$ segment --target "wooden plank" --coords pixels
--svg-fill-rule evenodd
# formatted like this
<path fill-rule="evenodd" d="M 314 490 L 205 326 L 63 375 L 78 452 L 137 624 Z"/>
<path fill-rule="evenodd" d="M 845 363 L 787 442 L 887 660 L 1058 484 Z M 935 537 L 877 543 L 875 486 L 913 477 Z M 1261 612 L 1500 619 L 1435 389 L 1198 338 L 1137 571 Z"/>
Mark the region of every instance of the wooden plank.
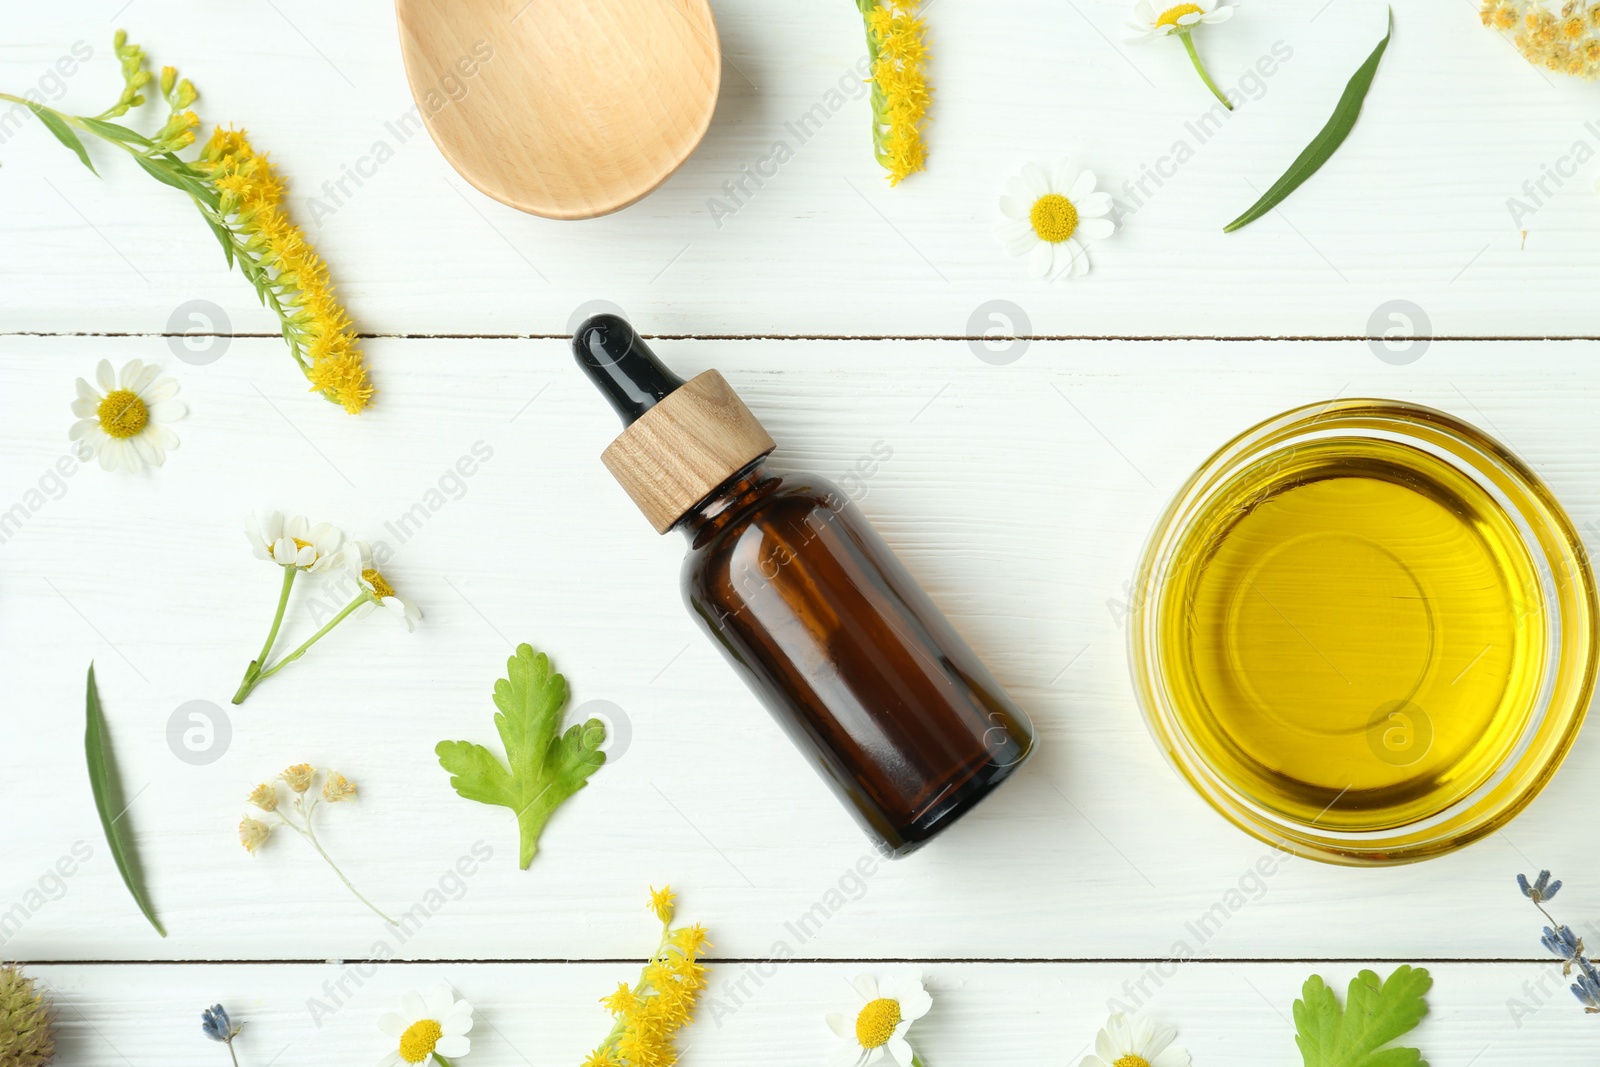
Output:
<path fill-rule="evenodd" d="M 854 10 L 723 0 L 715 5 L 726 59 L 721 99 L 707 141 L 665 186 L 636 206 L 604 219 L 572 224 L 528 217 L 478 195 L 448 167 L 413 117 L 389 0 L 221 7 L 200 21 L 182 0 L 99 1 L 32 8 L 0 49 L 0 85 L 97 112 L 117 88 L 108 40 L 115 24 L 197 80 L 207 121 L 245 125 L 291 181 L 293 209 L 326 257 L 360 327 L 368 333 L 563 334 L 576 307 L 600 297 L 628 309 L 648 333 L 971 336 L 987 330 L 998 298 L 1018 306 L 1037 335 L 1178 336 L 1363 336 L 1414 328 L 1445 336 L 1600 335 L 1589 284 L 1600 266 L 1592 157 L 1600 146 L 1600 123 L 1588 85 L 1535 70 L 1481 24 L 1468 0 L 1415 0 L 1397 14 L 1395 36 L 1357 129 L 1332 163 L 1271 216 L 1232 236 L 1220 229 L 1278 176 L 1328 115 L 1346 80 L 1383 32 L 1380 0 L 1251 5 L 1201 42 L 1212 71 L 1244 101 L 1230 118 L 1213 107 L 1177 43 L 1125 44 L 1126 0 L 934 6 L 929 12 L 936 96 L 928 172 L 889 190 L 868 150 L 868 107 L 855 68 L 865 49 Z M 219 304 L 237 331 L 276 330 L 180 197 L 100 150 L 104 180 L 93 177 L 22 113 L 0 112 L 6 166 L 0 173 L 0 330 L 181 331 L 191 299 Z M 1095 271 L 1080 283 L 1038 284 L 990 236 L 1005 180 L 1029 159 L 1065 155 L 1095 170 L 1124 205 L 1124 230 L 1094 252 Z"/>
<path fill-rule="evenodd" d="M 696 1022 L 680 1035 L 685 1064 L 747 1064 L 758 1049 L 762 1062 L 801 1065 L 822 1063 L 837 1041 L 823 1022 L 827 1012 L 855 1010 L 852 976 L 922 969 L 934 1001 L 933 1011 L 909 1031 L 925 1063 L 972 1064 L 1047 1060 L 1077 1065 L 1106 1019 L 1108 1002 L 1142 1009 L 1176 1028 L 1194 1063 L 1273 1067 L 1299 1062 L 1290 1010 L 1307 975 L 1319 973 L 1340 992 L 1364 965 L 1386 976 L 1394 964 L 1304 963 L 1180 966 L 1165 976 L 1137 964 L 716 964 Z M 367 966 L 334 963 L 293 966 L 219 965 L 41 966 L 33 969 L 52 989 L 60 1006 L 60 1062 L 145 1064 L 228 1062 L 199 1032 L 199 1011 L 219 999 L 246 1028 L 237 1043 L 240 1063 L 375 1063 L 388 1049 L 375 1021 L 413 987 L 424 992 L 446 981 L 477 1010 L 469 1062 L 480 1067 L 579 1062 L 611 1027 L 597 998 L 637 975 L 637 964 Z M 1407 1039 L 1436 1067 L 1507 1063 L 1581 1064 L 1592 1049 L 1592 1022 L 1565 990 L 1556 963 L 1431 964 L 1430 1014 Z M 640 916 L 623 924 L 637 939 L 651 939 Z"/>
<path fill-rule="evenodd" d="M 1546 793 L 1503 833 L 1450 857 L 1396 870 L 1352 871 L 1297 861 L 1258 871 L 1265 849 L 1215 816 L 1162 761 L 1133 703 L 1120 622 L 1141 540 L 1188 472 L 1234 433 L 1282 409 L 1334 395 L 1387 395 L 1437 405 L 1478 423 L 1524 456 L 1591 535 L 1600 521 L 1600 465 L 1587 448 L 1596 418 L 1595 344 L 1437 343 L 1408 367 L 1385 364 L 1363 343 L 1035 343 L 1008 367 L 982 362 L 965 342 L 662 342 L 660 353 L 685 375 L 718 366 L 780 443 L 774 462 L 822 473 L 843 484 L 1040 726 L 1037 761 L 946 837 L 911 859 L 857 872 L 866 842 L 688 618 L 676 590 L 679 539 L 654 535 L 598 461 L 618 424 L 557 342 L 378 340 L 368 345 L 381 395 L 369 413 L 353 418 L 307 392 L 277 340 L 237 338 L 214 364 L 183 365 L 160 338 L 0 338 L 0 514 L 25 513 L 0 546 L 0 673 L 6 680 L 0 770 L 15 817 L 0 841 L 0 916 L 25 906 L 0 951 L 33 959 L 307 959 L 364 955 L 384 929 L 297 840 L 279 839 L 251 858 L 234 838 L 248 788 L 294 761 L 333 765 L 359 784 L 360 801 L 328 818 L 326 844 L 367 895 L 400 912 L 424 904 L 427 921 L 402 952 L 413 958 L 613 959 L 638 952 L 632 916 L 647 885 L 674 882 L 717 922 L 719 952 L 756 959 L 795 925 L 806 957 L 1166 958 L 1180 940 L 1216 958 L 1523 957 L 1537 952 L 1538 915 L 1517 895 L 1512 875 L 1548 866 L 1569 882 L 1561 912 L 1576 926 L 1600 912 L 1600 868 L 1572 820 L 1600 763 L 1600 741 L 1586 733 Z M 573 684 L 575 705 L 607 700 L 625 747 L 551 822 L 532 870 L 518 872 L 510 817 L 453 796 L 431 750 L 446 737 L 492 741 L 490 688 L 517 640 L 546 649 Z M 345 626 L 237 709 L 227 703 L 270 618 L 277 573 L 250 556 L 239 523 L 253 506 L 305 512 L 393 545 L 392 578 L 427 614 L 414 636 L 381 615 Z M 152 476 L 50 475 L 65 446 L 73 381 L 101 357 L 162 359 L 183 383 L 182 447 Z M 138 917 L 106 857 L 81 767 L 82 676 L 92 657 L 132 808 L 127 815 L 170 939 L 160 942 Z M 232 740 L 215 763 L 186 763 L 167 741 L 181 707 L 199 699 L 226 710 Z M 58 885 L 50 869 L 81 840 L 91 856 Z M 311 600 L 295 600 L 286 633 L 314 629 Z M 493 854 L 466 878 L 454 866 L 480 842 Z M 472 476 L 454 473 L 482 442 Z"/>

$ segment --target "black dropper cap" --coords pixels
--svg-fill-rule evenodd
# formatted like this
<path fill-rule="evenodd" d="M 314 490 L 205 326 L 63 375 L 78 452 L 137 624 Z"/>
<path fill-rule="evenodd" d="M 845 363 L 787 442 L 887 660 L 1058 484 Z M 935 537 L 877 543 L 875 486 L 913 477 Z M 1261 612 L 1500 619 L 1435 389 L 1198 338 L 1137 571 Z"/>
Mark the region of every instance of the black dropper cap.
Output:
<path fill-rule="evenodd" d="M 583 322 L 573 336 L 572 345 L 577 362 L 614 408 L 627 427 L 657 403 L 686 383 L 661 362 L 626 320 L 617 315 L 606 313 L 592 316 Z"/>

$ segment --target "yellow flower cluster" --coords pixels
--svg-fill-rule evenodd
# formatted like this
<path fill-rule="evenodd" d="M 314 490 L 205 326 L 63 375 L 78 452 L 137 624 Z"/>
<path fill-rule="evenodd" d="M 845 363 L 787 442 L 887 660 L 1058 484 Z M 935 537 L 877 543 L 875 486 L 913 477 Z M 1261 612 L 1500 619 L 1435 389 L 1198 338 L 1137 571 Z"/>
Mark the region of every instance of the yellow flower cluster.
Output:
<path fill-rule="evenodd" d="M 237 253 L 240 266 L 266 304 L 276 311 L 283 323 L 283 334 L 313 389 L 353 414 L 363 410 L 374 394 L 354 329 L 342 305 L 334 297 L 327 266 L 283 208 L 285 186 L 266 154 L 255 151 L 244 130 L 216 128 L 195 166 L 208 176 L 220 196 L 219 212 L 243 242 Z"/>
<path fill-rule="evenodd" d="M 673 929 L 674 899 L 671 889 L 652 890 L 650 907 L 663 924 L 661 944 L 644 968 L 638 985 L 619 984 L 614 992 L 600 1001 L 618 1021 L 609 1036 L 586 1059 L 583 1067 L 671 1067 L 678 1059 L 673 1037 L 678 1029 L 692 1020 L 696 999 L 706 984 L 705 966 L 698 961 L 709 945 L 704 927 L 698 924 Z"/>
<path fill-rule="evenodd" d="M 932 97 L 926 75 L 927 53 L 924 21 L 916 15 L 917 0 L 857 0 L 864 18 L 872 69 L 875 155 L 887 171 L 890 184 L 895 185 L 911 174 L 925 169 L 926 152 L 921 133 Z"/>
<path fill-rule="evenodd" d="M 1593 79 L 1600 75 L 1600 2 L 1591 2 L 1586 6 L 1569 0 L 1557 11 L 1539 0 L 1483 0 L 1480 13 L 1483 23 L 1503 33 L 1511 33 L 1513 43 L 1530 62 L 1556 72 Z"/>

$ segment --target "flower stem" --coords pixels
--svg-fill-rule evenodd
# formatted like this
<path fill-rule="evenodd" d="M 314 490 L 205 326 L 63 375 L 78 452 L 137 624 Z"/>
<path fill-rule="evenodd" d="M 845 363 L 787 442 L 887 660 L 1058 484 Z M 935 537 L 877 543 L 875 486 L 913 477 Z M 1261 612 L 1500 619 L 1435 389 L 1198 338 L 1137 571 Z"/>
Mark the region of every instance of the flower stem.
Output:
<path fill-rule="evenodd" d="M 247 668 L 245 675 L 232 701 L 236 705 L 241 704 L 261 677 L 261 668 L 266 662 L 279 632 L 293 583 L 300 569 L 292 565 L 283 567 L 285 572 L 275 613 L 269 632 L 260 652 Z"/>
<path fill-rule="evenodd" d="M 363 895 L 345 875 L 329 854 L 321 845 L 316 836 L 312 824 L 310 808 L 302 808 L 305 825 L 301 827 L 280 812 L 276 813 L 284 823 L 299 833 L 310 843 L 351 893 L 383 921 L 392 926 L 398 926 L 396 922 Z"/>
<path fill-rule="evenodd" d="M 234 1067 L 238 1067 L 237 1055 L 233 1045 L 233 1037 L 230 1035 L 226 1042 Z"/>
<path fill-rule="evenodd" d="M 269 668 L 262 669 L 259 662 L 252 664 L 253 672 L 247 672 L 246 677 L 232 703 L 239 704 L 260 683 L 303 655 L 318 641 L 361 605 L 371 600 L 370 596 L 364 592 L 355 597 L 331 620 L 297 648 Z"/>
<path fill-rule="evenodd" d="M 1178 33 L 1196 70 L 1206 86 L 1228 111 L 1233 111 L 1233 105 L 1215 83 L 1207 71 L 1199 56 L 1193 41 L 1191 32 L 1181 29 Z"/>

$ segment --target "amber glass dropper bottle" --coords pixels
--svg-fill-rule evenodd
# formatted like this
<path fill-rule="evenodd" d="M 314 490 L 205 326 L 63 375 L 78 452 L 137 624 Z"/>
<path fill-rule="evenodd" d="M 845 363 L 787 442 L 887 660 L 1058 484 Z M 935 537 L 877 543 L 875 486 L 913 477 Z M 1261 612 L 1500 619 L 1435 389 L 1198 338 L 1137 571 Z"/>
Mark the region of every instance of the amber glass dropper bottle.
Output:
<path fill-rule="evenodd" d="M 775 443 L 718 372 L 711 369 L 686 382 L 665 368 L 625 320 L 602 314 L 585 321 L 572 340 L 578 362 L 620 415 L 626 427 L 601 458 L 659 533 L 679 528 L 689 541 L 681 578 L 684 598 L 700 624 L 885 855 L 908 855 L 973 807 L 1029 757 L 1035 744 L 1032 725 L 845 494 L 830 482 L 810 475 L 773 472 L 764 464 Z"/>

